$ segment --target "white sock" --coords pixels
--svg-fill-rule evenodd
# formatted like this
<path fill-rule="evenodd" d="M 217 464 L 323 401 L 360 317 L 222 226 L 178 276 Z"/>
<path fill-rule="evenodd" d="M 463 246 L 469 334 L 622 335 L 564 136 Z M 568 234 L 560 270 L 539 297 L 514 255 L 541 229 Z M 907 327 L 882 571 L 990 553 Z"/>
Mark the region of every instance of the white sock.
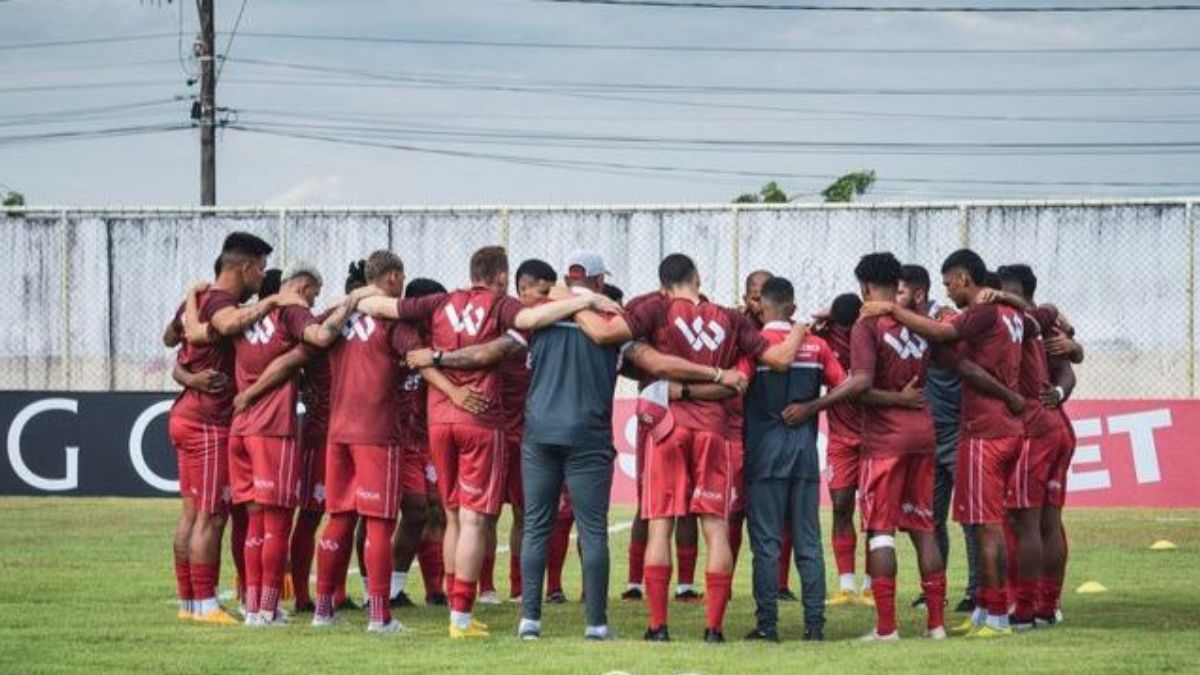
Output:
<path fill-rule="evenodd" d="M 866 591 L 872 589 L 871 577 L 868 575 L 864 575 L 863 582 L 861 588 L 862 591 Z"/>
<path fill-rule="evenodd" d="M 471 614 L 468 613 L 451 610 L 450 615 L 451 624 L 455 627 L 462 630 L 469 628 L 471 621 Z"/>
<path fill-rule="evenodd" d="M 693 584 L 677 584 L 677 594 L 688 592 L 693 590 Z"/>
<path fill-rule="evenodd" d="M 971 623 L 976 626 L 983 625 L 987 617 L 986 609 L 982 607 L 976 607 L 971 616 Z"/>
<path fill-rule="evenodd" d="M 1007 626 L 1007 615 L 1000 615 L 986 614 L 986 625 L 997 630 L 1004 630 Z"/>
<path fill-rule="evenodd" d="M 643 591 L 643 583 L 627 583 L 627 590 L 634 590 Z"/>
<path fill-rule="evenodd" d="M 853 572 L 839 575 L 840 590 L 851 592 L 856 592 L 856 576 Z"/>
<path fill-rule="evenodd" d="M 394 599 L 402 592 L 405 590 L 408 573 L 406 572 L 393 572 L 391 578 L 390 597 Z"/>
<path fill-rule="evenodd" d="M 196 612 L 197 614 L 204 615 L 209 613 L 219 608 L 218 600 L 214 597 L 210 597 L 202 600 L 194 601 L 197 607 Z"/>
<path fill-rule="evenodd" d="M 587 626 L 585 629 L 585 638 L 589 638 L 608 639 L 610 636 L 608 625 L 601 625 L 599 626 Z"/>

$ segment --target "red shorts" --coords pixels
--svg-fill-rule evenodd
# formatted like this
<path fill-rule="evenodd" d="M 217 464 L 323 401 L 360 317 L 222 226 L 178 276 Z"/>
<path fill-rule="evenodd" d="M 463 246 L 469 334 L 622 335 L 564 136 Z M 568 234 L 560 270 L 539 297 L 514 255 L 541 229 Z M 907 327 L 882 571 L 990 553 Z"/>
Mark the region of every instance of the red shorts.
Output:
<path fill-rule="evenodd" d="M 302 465 L 302 459 L 296 439 L 287 437 L 245 436 L 243 442 L 251 460 L 253 481 L 254 502 L 261 505 L 293 508 L 300 502 L 300 476 Z"/>
<path fill-rule="evenodd" d="M 194 500 L 197 510 L 207 513 L 222 514 L 228 512 L 231 496 L 228 480 L 228 455 L 229 427 L 212 425 L 183 418 L 172 414 L 169 418 L 169 439 L 176 451 L 181 497 Z"/>
<path fill-rule="evenodd" d="M 466 508 L 473 511 L 493 516 L 499 513 L 502 500 L 507 461 L 504 434 L 502 430 L 456 424 L 433 424 L 429 426 L 430 450 L 437 471 L 439 494 L 446 509 Z"/>
<path fill-rule="evenodd" d="M 231 435 L 228 442 L 228 478 L 231 490 L 231 500 L 233 505 L 241 505 L 255 501 L 252 460 L 245 442 L 245 436 Z"/>
<path fill-rule="evenodd" d="M 934 531 L 933 512 L 933 495 L 936 459 L 933 453 L 908 454 L 877 457 L 863 456 L 860 461 L 861 474 L 858 486 L 863 530 L 875 532 L 891 532 L 896 530 L 930 532 Z"/>
<path fill-rule="evenodd" d="M 681 517 L 690 514 L 715 516 L 728 519 L 732 502 L 732 486 L 733 466 L 726 439 L 716 433 L 677 426 L 668 437 L 646 448 L 643 472 L 642 517 L 650 519 Z"/>
<path fill-rule="evenodd" d="M 1061 508 L 1065 505 L 1067 476 L 1076 448 L 1076 439 L 1073 426 L 1069 419 L 1062 415 L 1062 434 L 1060 438 L 1062 445 L 1057 454 L 1053 457 L 1047 481 L 1045 505 Z"/>
<path fill-rule="evenodd" d="M 561 492 L 558 510 L 556 518 L 560 520 L 574 520 L 573 511 L 568 490 L 564 484 Z"/>
<path fill-rule="evenodd" d="M 520 509 L 524 508 L 523 484 L 521 469 L 521 453 L 522 431 L 511 431 L 506 433 L 505 438 L 507 458 L 507 467 L 505 479 L 504 502 L 510 504 L 514 507 Z"/>
<path fill-rule="evenodd" d="M 635 448 L 635 478 L 636 496 L 638 503 L 638 509 L 636 517 L 640 519 L 644 518 L 642 506 L 642 501 L 645 459 L 644 461 L 647 446 L 653 442 L 651 435 L 648 429 L 645 425 L 639 423 L 637 426 L 637 434 Z"/>
<path fill-rule="evenodd" d="M 860 473 L 860 459 L 862 448 L 862 442 L 860 438 L 850 437 L 829 436 L 826 455 L 827 463 L 826 469 L 828 488 L 831 492 L 846 489 L 857 489 Z"/>
<path fill-rule="evenodd" d="M 745 510 L 744 489 L 744 441 L 740 440 L 727 440 L 727 445 L 730 456 L 732 470 L 731 483 L 732 481 L 730 512 L 734 514 Z"/>
<path fill-rule="evenodd" d="M 401 489 L 403 495 L 424 497 L 428 494 L 427 473 L 428 459 L 427 454 L 422 446 L 410 443 L 403 446 Z"/>
<path fill-rule="evenodd" d="M 956 464 L 956 476 L 953 503 L 955 521 L 967 524 L 1002 524 L 1005 519 L 1005 502 L 1024 439 L 1020 437 L 972 438 L 964 435 L 959 442 Z"/>
<path fill-rule="evenodd" d="M 299 506 L 303 511 L 320 512 L 325 510 L 326 491 L 325 486 L 325 473 L 327 434 L 325 429 L 310 430 L 306 428 L 302 433 L 301 448 L 300 500 Z"/>
<path fill-rule="evenodd" d="M 402 487 L 403 448 L 399 445 L 372 445 L 329 443 L 326 453 L 326 510 L 330 513 L 342 513 L 354 511 L 365 516 L 389 519 L 395 519 L 398 514 Z"/>
<path fill-rule="evenodd" d="M 1056 472 L 1061 471 L 1064 478 L 1073 446 L 1065 429 L 1059 424 L 1052 431 L 1037 437 L 1025 438 L 1020 453 L 1009 492 L 1006 496 L 1006 507 L 1010 509 L 1038 508 L 1050 504 L 1049 497 L 1052 479 L 1056 477 Z M 1055 491 L 1062 494 L 1062 481 L 1055 481 Z M 1058 466 L 1064 456 L 1067 460 L 1062 467 Z"/>

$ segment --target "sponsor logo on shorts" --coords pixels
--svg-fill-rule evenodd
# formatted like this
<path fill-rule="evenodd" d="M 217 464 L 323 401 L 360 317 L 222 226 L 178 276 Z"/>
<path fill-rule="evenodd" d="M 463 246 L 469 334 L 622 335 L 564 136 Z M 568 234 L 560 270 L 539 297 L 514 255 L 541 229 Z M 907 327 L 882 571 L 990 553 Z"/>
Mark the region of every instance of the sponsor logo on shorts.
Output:
<path fill-rule="evenodd" d="M 381 497 L 380 493 L 367 490 L 359 487 L 356 491 L 356 496 L 359 498 L 370 501 L 380 501 Z"/>
<path fill-rule="evenodd" d="M 324 503 L 326 495 L 326 491 L 325 487 L 323 483 L 319 483 L 314 486 L 313 493 L 313 499 L 318 503 Z"/>
<path fill-rule="evenodd" d="M 334 540 L 322 538 L 317 542 L 320 549 L 329 552 L 336 552 L 340 549 L 340 545 Z"/>
<path fill-rule="evenodd" d="M 723 501 L 723 495 L 718 492 L 710 490 L 706 490 L 698 487 L 693 491 L 693 497 L 713 501 Z"/>
<path fill-rule="evenodd" d="M 465 483 L 460 480 L 459 483 L 459 488 L 463 491 L 475 496 L 482 495 L 484 492 L 482 488 L 476 485 L 469 484 Z"/>
<path fill-rule="evenodd" d="M 1055 492 L 1060 491 L 1064 488 L 1061 482 L 1056 480 L 1049 480 L 1047 483 L 1047 490 Z"/>
<path fill-rule="evenodd" d="M 264 542 L 264 537 L 250 537 L 248 536 L 245 541 L 246 546 L 253 547 L 259 547 L 263 546 Z"/>
<path fill-rule="evenodd" d="M 922 509 L 910 502 L 904 502 L 901 506 L 902 512 L 906 515 L 915 515 L 922 518 L 933 519 L 933 513 L 931 509 Z"/>
<path fill-rule="evenodd" d="M 276 486 L 274 481 L 269 480 L 265 479 L 255 478 L 253 480 L 253 484 L 256 489 L 270 490 L 274 490 Z"/>
<path fill-rule="evenodd" d="M 425 467 L 425 475 L 428 482 L 436 483 L 438 476 L 436 468 L 432 463 L 427 463 Z"/>
<path fill-rule="evenodd" d="M 232 499 L 232 494 L 230 486 L 223 486 L 220 494 L 219 498 L 221 502 L 227 504 L 231 503 Z"/>

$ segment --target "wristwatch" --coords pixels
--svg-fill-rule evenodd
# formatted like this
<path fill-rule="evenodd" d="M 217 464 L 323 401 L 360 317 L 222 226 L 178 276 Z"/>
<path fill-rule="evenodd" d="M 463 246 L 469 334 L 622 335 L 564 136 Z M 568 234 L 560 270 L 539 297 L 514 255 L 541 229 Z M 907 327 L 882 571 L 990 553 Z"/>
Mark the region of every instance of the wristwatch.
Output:
<path fill-rule="evenodd" d="M 689 386 L 687 383 L 683 383 L 681 387 L 681 400 L 690 400 L 691 396 L 691 391 Z"/>
<path fill-rule="evenodd" d="M 444 353 L 442 350 L 437 350 L 439 351 L 434 352 L 432 358 L 432 362 L 435 367 L 440 366 Z"/>

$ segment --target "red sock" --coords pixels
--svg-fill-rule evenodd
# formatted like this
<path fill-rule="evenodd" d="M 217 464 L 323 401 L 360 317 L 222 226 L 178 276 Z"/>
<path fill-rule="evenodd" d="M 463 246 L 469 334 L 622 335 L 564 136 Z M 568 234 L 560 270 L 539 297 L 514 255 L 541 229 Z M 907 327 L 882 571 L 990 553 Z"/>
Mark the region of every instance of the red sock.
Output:
<path fill-rule="evenodd" d="M 386 623 L 391 620 L 390 605 L 391 576 L 393 568 L 392 536 L 395 530 L 396 520 L 372 517 L 367 517 L 367 538 L 365 550 L 368 573 L 367 579 L 370 617 L 372 623 Z"/>
<path fill-rule="evenodd" d="M 685 546 L 677 546 L 678 574 L 677 583 L 683 585 L 693 585 L 695 581 L 695 572 L 697 564 L 698 552 L 698 547 L 693 545 Z"/>
<path fill-rule="evenodd" d="M 261 610 L 261 591 L 263 571 L 263 550 L 265 530 L 263 509 L 257 509 L 248 510 L 248 526 L 244 545 L 245 569 L 245 583 L 246 589 L 244 601 L 246 612 L 255 613 Z"/>
<path fill-rule="evenodd" d="M 175 574 L 177 583 L 177 595 L 179 600 L 184 601 L 190 601 L 194 599 L 194 596 L 192 588 L 190 566 L 186 558 L 182 558 L 176 557 L 174 561 Z"/>
<path fill-rule="evenodd" d="M 645 594 L 649 609 L 649 628 L 657 628 L 666 625 L 668 614 L 668 594 L 672 569 L 669 565 L 644 565 L 644 572 Z"/>
<path fill-rule="evenodd" d="M 743 526 L 744 516 L 739 515 L 731 519 L 729 530 L 729 540 L 732 556 L 733 564 L 733 568 L 736 569 L 737 562 L 742 544 L 743 540 Z"/>
<path fill-rule="evenodd" d="M 643 576 L 644 560 L 646 545 L 644 541 L 631 540 L 628 553 L 628 575 L 627 579 L 629 584 L 641 584 L 643 581 Z"/>
<path fill-rule="evenodd" d="M 454 611 L 468 614 L 472 612 L 475 597 L 476 582 L 464 581 L 459 579 L 455 579 L 452 591 L 450 595 L 450 607 Z"/>
<path fill-rule="evenodd" d="M 341 603 L 345 598 L 345 579 L 353 547 L 354 530 L 357 518 L 353 512 L 331 514 L 321 535 L 317 557 L 318 578 L 317 585 L 316 615 L 325 617 L 332 616 L 334 606 Z"/>
<path fill-rule="evenodd" d="M 921 587 L 926 599 L 927 621 L 927 628 L 932 629 L 944 626 L 944 619 L 946 592 L 946 576 L 944 572 L 940 572 L 922 577 Z"/>
<path fill-rule="evenodd" d="M 876 631 L 878 635 L 887 635 L 896 631 L 895 603 L 895 592 L 896 584 L 895 577 L 881 577 L 873 576 L 872 581 L 877 617 Z"/>
<path fill-rule="evenodd" d="M 547 592 L 562 591 L 562 574 L 570 543 L 570 529 L 573 523 L 572 519 L 557 519 L 552 533 L 547 556 Z"/>
<path fill-rule="evenodd" d="M 520 556 L 520 551 L 512 551 L 510 554 L 510 568 L 509 572 L 510 584 L 510 598 L 515 598 L 521 595 L 522 591 L 522 582 Z"/>
<path fill-rule="evenodd" d="M 493 551 L 486 554 L 483 558 L 480 571 L 479 588 L 481 593 L 490 591 L 495 592 L 494 575 L 495 559 L 495 552 Z"/>
<path fill-rule="evenodd" d="M 995 616 L 1006 616 L 1008 613 L 1008 598 L 1006 589 L 1002 587 L 988 589 L 989 597 L 986 605 L 988 614 Z"/>
<path fill-rule="evenodd" d="M 832 547 L 834 552 L 836 568 L 839 575 L 855 573 L 855 562 L 856 532 L 852 529 L 847 532 L 832 534 Z"/>
<path fill-rule="evenodd" d="M 236 580 L 236 587 L 238 599 L 244 602 L 245 598 L 246 584 L 245 557 L 245 542 L 248 526 L 248 513 L 245 505 L 239 505 L 232 508 L 230 514 L 231 550 L 237 575 Z"/>
<path fill-rule="evenodd" d="M 449 573 L 445 575 L 444 581 L 445 581 L 446 594 L 448 597 L 452 595 L 454 591 L 456 582 L 456 577 L 454 573 Z"/>
<path fill-rule="evenodd" d="M 216 597 L 216 587 L 218 574 L 216 565 L 207 563 L 191 562 L 189 566 L 193 593 L 195 599 L 202 600 L 212 599 Z"/>
<path fill-rule="evenodd" d="M 779 588 L 782 590 L 789 588 L 789 578 L 790 566 L 792 555 L 792 537 L 790 531 L 785 530 L 781 538 L 779 565 Z"/>
<path fill-rule="evenodd" d="M 272 506 L 264 508 L 263 513 L 264 537 L 263 536 L 260 605 L 260 611 L 273 613 L 277 608 L 282 585 L 283 572 L 286 567 L 292 516 L 292 509 Z"/>
<path fill-rule="evenodd" d="M 298 516 L 291 536 L 289 552 L 290 570 L 293 583 L 295 603 L 299 608 L 311 602 L 309 581 L 315 554 L 315 536 L 322 516 L 321 512 L 301 511 Z"/>
<path fill-rule="evenodd" d="M 706 582 L 705 586 L 707 599 L 706 614 L 706 628 L 720 632 L 723 628 L 723 620 L 731 591 L 732 581 L 732 575 L 727 573 L 720 573 L 708 572 L 706 576 Z"/>
<path fill-rule="evenodd" d="M 423 540 L 418 549 L 418 560 L 425 588 L 425 596 L 428 601 L 434 594 L 442 592 L 443 585 L 442 552 L 442 541 Z"/>

